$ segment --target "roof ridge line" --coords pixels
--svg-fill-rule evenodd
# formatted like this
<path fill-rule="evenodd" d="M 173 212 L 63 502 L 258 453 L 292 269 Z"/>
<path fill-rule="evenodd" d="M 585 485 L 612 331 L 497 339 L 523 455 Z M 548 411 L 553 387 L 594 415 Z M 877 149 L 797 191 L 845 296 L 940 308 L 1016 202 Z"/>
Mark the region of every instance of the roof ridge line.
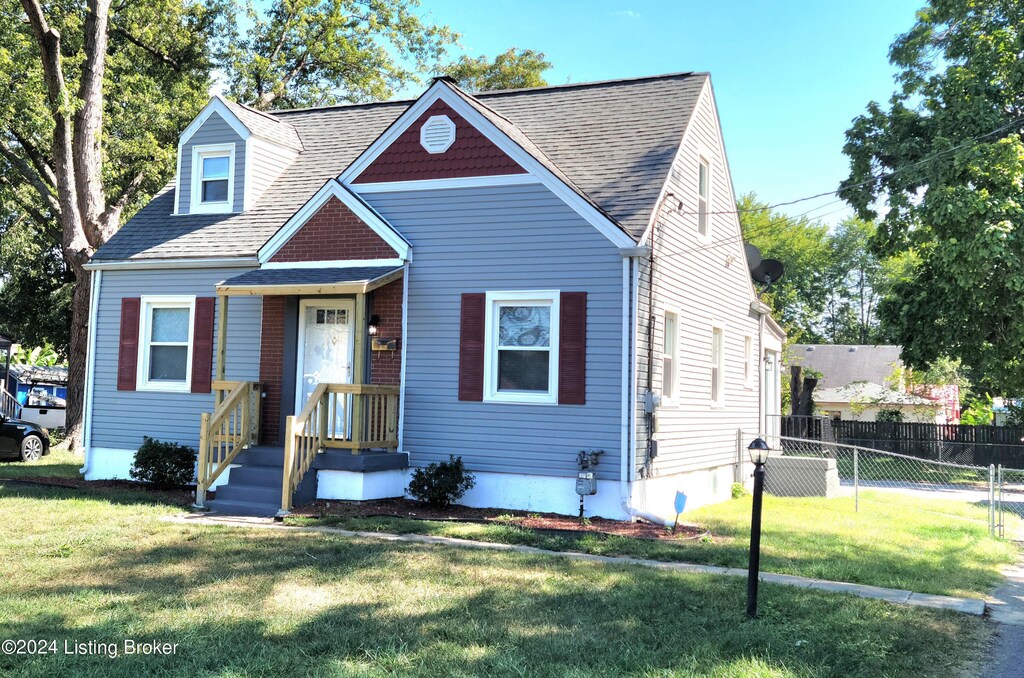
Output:
<path fill-rule="evenodd" d="M 469 92 L 460 88 L 465 94 L 475 98 L 497 96 L 515 93 L 530 93 L 557 90 L 579 89 L 619 83 L 628 83 L 659 80 L 697 76 L 711 76 L 709 71 L 683 71 L 671 73 L 623 78 L 539 86 L 535 87 L 514 88 L 479 92 Z M 355 102 L 287 109 L 282 109 L 263 113 L 269 115 L 289 114 L 338 109 L 405 104 L 412 104 L 421 97 L 413 97 L 370 102 Z"/>

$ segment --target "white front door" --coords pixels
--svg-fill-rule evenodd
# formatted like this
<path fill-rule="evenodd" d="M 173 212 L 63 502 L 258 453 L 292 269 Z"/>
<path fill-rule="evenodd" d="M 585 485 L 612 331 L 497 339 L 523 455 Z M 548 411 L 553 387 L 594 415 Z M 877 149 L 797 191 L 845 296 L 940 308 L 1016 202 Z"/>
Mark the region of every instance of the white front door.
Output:
<path fill-rule="evenodd" d="M 319 383 L 351 383 L 353 374 L 354 346 L 352 329 L 354 310 L 354 302 L 350 300 L 301 300 L 299 311 L 299 325 L 295 413 L 300 413 L 312 392 Z"/>

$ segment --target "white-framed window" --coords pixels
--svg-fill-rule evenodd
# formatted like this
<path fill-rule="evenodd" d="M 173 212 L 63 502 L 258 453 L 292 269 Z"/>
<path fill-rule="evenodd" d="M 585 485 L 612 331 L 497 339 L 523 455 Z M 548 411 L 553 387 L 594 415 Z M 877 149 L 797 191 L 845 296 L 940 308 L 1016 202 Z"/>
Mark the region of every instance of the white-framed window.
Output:
<path fill-rule="evenodd" d="M 754 387 L 754 379 L 757 367 L 757 358 L 755 352 L 755 345 L 753 336 L 748 335 L 744 337 L 744 384 L 748 387 Z"/>
<path fill-rule="evenodd" d="M 532 404 L 557 404 L 558 380 L 559 291 L 512 291 L 508 292 L 487 292 L 486 297 L 484 369 L 485 373 L 484 401 Z"/>
<path fill-rule="evenodd" d="M 709 220 L 711 171 L 709 160 L 701 156 L 698 161 L 698 208 L 697 212 L 698 224 L 698 233 L 703 237 L 707 237 L 710 232 Z"/>
<path fill-rule="evenodd" d="M 713 405 L 722 405 L 724 402 L 724 392 L 725 388 L 724 373 L 724 328 L 719 326 L 713 326 L 712 331 L 711 354 L 711 387 L 710 398 Z"/>
<path fill-rule="evenodd" d="M 143 390 L 188 392 L 191 387 L 192 355 L 192 342 L 195 318 L 195 297 L 183 296 L 151 296 L 141 298 L 140 333 L 137 390 Z"/>
<path fill-rule="evenodd" d="M 192 152 L 192 178 L 190 208 L 190 213 L 228 213 L 233 211 L 234 203 L 235 143 L 227 144 L 194 146 Z"/>
<path fill-rule="evenodd" d="M 662 357 L 662 396 L 670 401 L 676 396 L 679 358 L 678 353 L 678 314 L 671 312 L 664 312 L 664 331 Z"/>

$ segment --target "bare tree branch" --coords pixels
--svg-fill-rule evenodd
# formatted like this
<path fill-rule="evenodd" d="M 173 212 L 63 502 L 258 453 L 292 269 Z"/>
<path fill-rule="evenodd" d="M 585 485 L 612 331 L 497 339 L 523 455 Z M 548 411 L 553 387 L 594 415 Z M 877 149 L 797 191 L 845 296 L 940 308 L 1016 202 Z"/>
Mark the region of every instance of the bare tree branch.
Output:
<path fill-rule="evenodd" d="M 66 256 L 74 260 L 79 268 L 87 260 L 90 247 L 81 224 L 81 212 L 78 205 L 74 157 L 72 146 L 71 103 L 62 71 L 60 32 L 49 26 L 38 0 L 22 0 L 22 4 L 36 37 L 39 48 L 48 100 L 54 120 L 53 168 L 57 178 L 57 196 L 60 207 L 58 213 L 61 221 L 63 233 L 62 245 Z"/>
<path fill-rule="evenodd" d="M 51 189 L 33 167 L 4 143 L 0 143 L 0 154 L 19 175 L 34 188 L 50 211 L 56 214 L 60 214 L 60 206 L 58 200 Z"/>
<path fill-rule="evenodd" d="M 125 187 L 118 198 L 108 206 L 103 215 L 103 219 L 105 223 L 118 224 L 119 222 L 121 213 L 138 191 L 146 177 L 146 173 L 140 170 Z"/>
<path fill-rule="evenodd" d="M 25 137 L 12 128 L 11 134 L 23 149 L 37 171 L 47 181 L 50 186 L 56 187 L 57 180 L 49 161 L 38 149 L 34 144 Z"/>
<path fill-rule="evenodd" d="M 56 246 L 60 246 L 62 235 L 54 217 L 48 217 L 41 212 L 34 206 L 30 203 L 24 200 L 17 194 L 15 185 L 4 175 L 0 175 L 0 184 L 1 184 L 11 189 L 10 194 L 15 203 L 39 226 L 43 229 L 47 236 L 51 238 Z"/>
<path fill-rule="evenodd" d="M 125 30 L 116 26 L 112 26 L 110 30 L 117 35 L 123 38 L 134 45 L 145 51 L 162 63 L 179 72 L 181 71 L 181 65 L 179 61 L 167 54 L 143 42 Z"/>
<path fill-rule="evenodd" d="M 78 94 L 79 104 L 75 112 L 72 142 L 74 170 L 78 184 L 78 199 L 86 238 L 92 248 L 100 247 L 114 230 L 102 221 L 105 205 L 102 183 L 102 155 L 101 148 L 103 104 L 102 90 L 108 35 L 108 12 L 110 0 L 88 0 L 84 27 L 84 58 Z"/>

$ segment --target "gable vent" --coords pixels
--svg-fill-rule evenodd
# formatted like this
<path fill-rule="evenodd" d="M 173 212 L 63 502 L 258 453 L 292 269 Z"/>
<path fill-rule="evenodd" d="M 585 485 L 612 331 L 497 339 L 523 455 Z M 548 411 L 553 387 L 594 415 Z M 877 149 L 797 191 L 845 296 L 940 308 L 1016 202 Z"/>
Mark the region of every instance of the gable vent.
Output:
<path fill-rule="evenodd" d="M 437 154 L 445 152 L 455 142 L 456 128 L 454 123 L 447 115 L 431 116 L 422 126 L 420 132 L 420 143 L 428 153 Z"/>

